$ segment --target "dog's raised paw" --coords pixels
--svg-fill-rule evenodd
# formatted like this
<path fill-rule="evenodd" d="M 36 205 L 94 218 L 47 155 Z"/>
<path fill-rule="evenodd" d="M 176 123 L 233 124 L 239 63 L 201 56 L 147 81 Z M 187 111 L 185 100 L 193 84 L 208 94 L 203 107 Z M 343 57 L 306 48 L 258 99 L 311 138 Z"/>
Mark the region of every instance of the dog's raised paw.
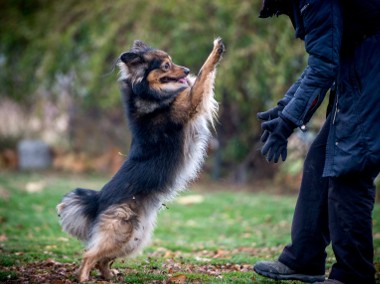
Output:
<path fill-rule="evenodd" d="M 217 53 L 220 55 L 224 53 L 225 49 L 224 43 L 223 43 L 221 38 L 219 37 L 214 40 L 214 49 L 216 49 Z"/>

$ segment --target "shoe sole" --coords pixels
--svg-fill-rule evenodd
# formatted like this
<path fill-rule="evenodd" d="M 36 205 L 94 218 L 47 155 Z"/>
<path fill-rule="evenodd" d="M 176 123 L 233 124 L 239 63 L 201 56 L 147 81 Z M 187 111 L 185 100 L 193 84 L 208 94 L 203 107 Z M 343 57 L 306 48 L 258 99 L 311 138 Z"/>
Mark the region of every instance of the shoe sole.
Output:
<path fill-rule="evenodd" d="M 320 282 L 326 281 L 324 275 L 312 276 L 314 275 L 296 274 L 286 274 L 288 275 L 281 274 L 277 274 L 260 270 L 254 267 L 254 271 L 262 276 L 277 280 L 296 280 L 309 283 Z"/>

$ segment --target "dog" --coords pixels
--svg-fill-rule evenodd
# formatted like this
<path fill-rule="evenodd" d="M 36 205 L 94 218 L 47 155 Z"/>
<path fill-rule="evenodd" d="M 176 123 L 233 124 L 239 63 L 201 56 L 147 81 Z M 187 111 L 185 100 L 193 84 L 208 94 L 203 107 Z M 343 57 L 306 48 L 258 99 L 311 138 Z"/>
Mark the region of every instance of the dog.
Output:
<path fill-rule="evenodd" d="M 218 38 L 213 41 L 213 49 L 196 77 L 189 74 L 188 68 L 174 64 L 171 58 L 166 52 L 151 47 L 141 41 L 135 41 L 131 49 L 120 56 L 118 62 L 122 92 L 132 138 L 129 155 L 119 170 L 100 191 L 78 188 L 66 194 L 57 206 L 57 210 L 62 230 L 83 241 L 86 247 L 79 270 L 78 277 L 80 282 L 89 281 L 91 269 L 96 267 L 107 281 L 112 277 L 110 268 L 115 258 L 133 255 L 140 251 L 150 240 L 157 214 L 161 207 L 187 186 L 189 182 L 195 179 L 205 158 L 208 143 L 217 113 L 218 105 L 214 97 L 214 85 L 216 68 L 225 50 L 222 40 Z"/>

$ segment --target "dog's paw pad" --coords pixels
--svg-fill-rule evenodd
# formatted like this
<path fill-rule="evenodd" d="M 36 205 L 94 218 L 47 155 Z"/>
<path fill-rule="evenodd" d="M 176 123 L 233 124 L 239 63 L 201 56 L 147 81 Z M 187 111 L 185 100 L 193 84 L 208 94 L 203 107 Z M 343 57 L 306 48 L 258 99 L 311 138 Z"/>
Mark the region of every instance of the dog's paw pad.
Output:
<path fill-rule="evenodd" d="M 217 51 L 218 51 L 219 54 L 223 54 L 225 51 L 225 47 L 223 43 L 222 43 L 220 47 L 219 47 Z"/>

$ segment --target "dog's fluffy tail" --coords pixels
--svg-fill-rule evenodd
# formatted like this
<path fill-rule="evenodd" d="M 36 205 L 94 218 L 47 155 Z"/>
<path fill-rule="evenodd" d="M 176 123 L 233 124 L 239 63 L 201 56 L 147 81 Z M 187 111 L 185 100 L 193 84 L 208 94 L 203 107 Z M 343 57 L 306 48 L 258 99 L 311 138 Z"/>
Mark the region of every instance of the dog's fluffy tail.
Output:
<path fill-rule="evenodd" d="M 92 225 L 93 222 L 96 217 L 98 208 L 98 203 L 99 195 L 97 191 L 86 189 L 77 188 L 64 196 L 60 204 L 57 205 L 57 211 L 60 218 L 60 223 L 64 231 L 76 237 L 81 240 L 86 241 L 88 240 Z"/>

